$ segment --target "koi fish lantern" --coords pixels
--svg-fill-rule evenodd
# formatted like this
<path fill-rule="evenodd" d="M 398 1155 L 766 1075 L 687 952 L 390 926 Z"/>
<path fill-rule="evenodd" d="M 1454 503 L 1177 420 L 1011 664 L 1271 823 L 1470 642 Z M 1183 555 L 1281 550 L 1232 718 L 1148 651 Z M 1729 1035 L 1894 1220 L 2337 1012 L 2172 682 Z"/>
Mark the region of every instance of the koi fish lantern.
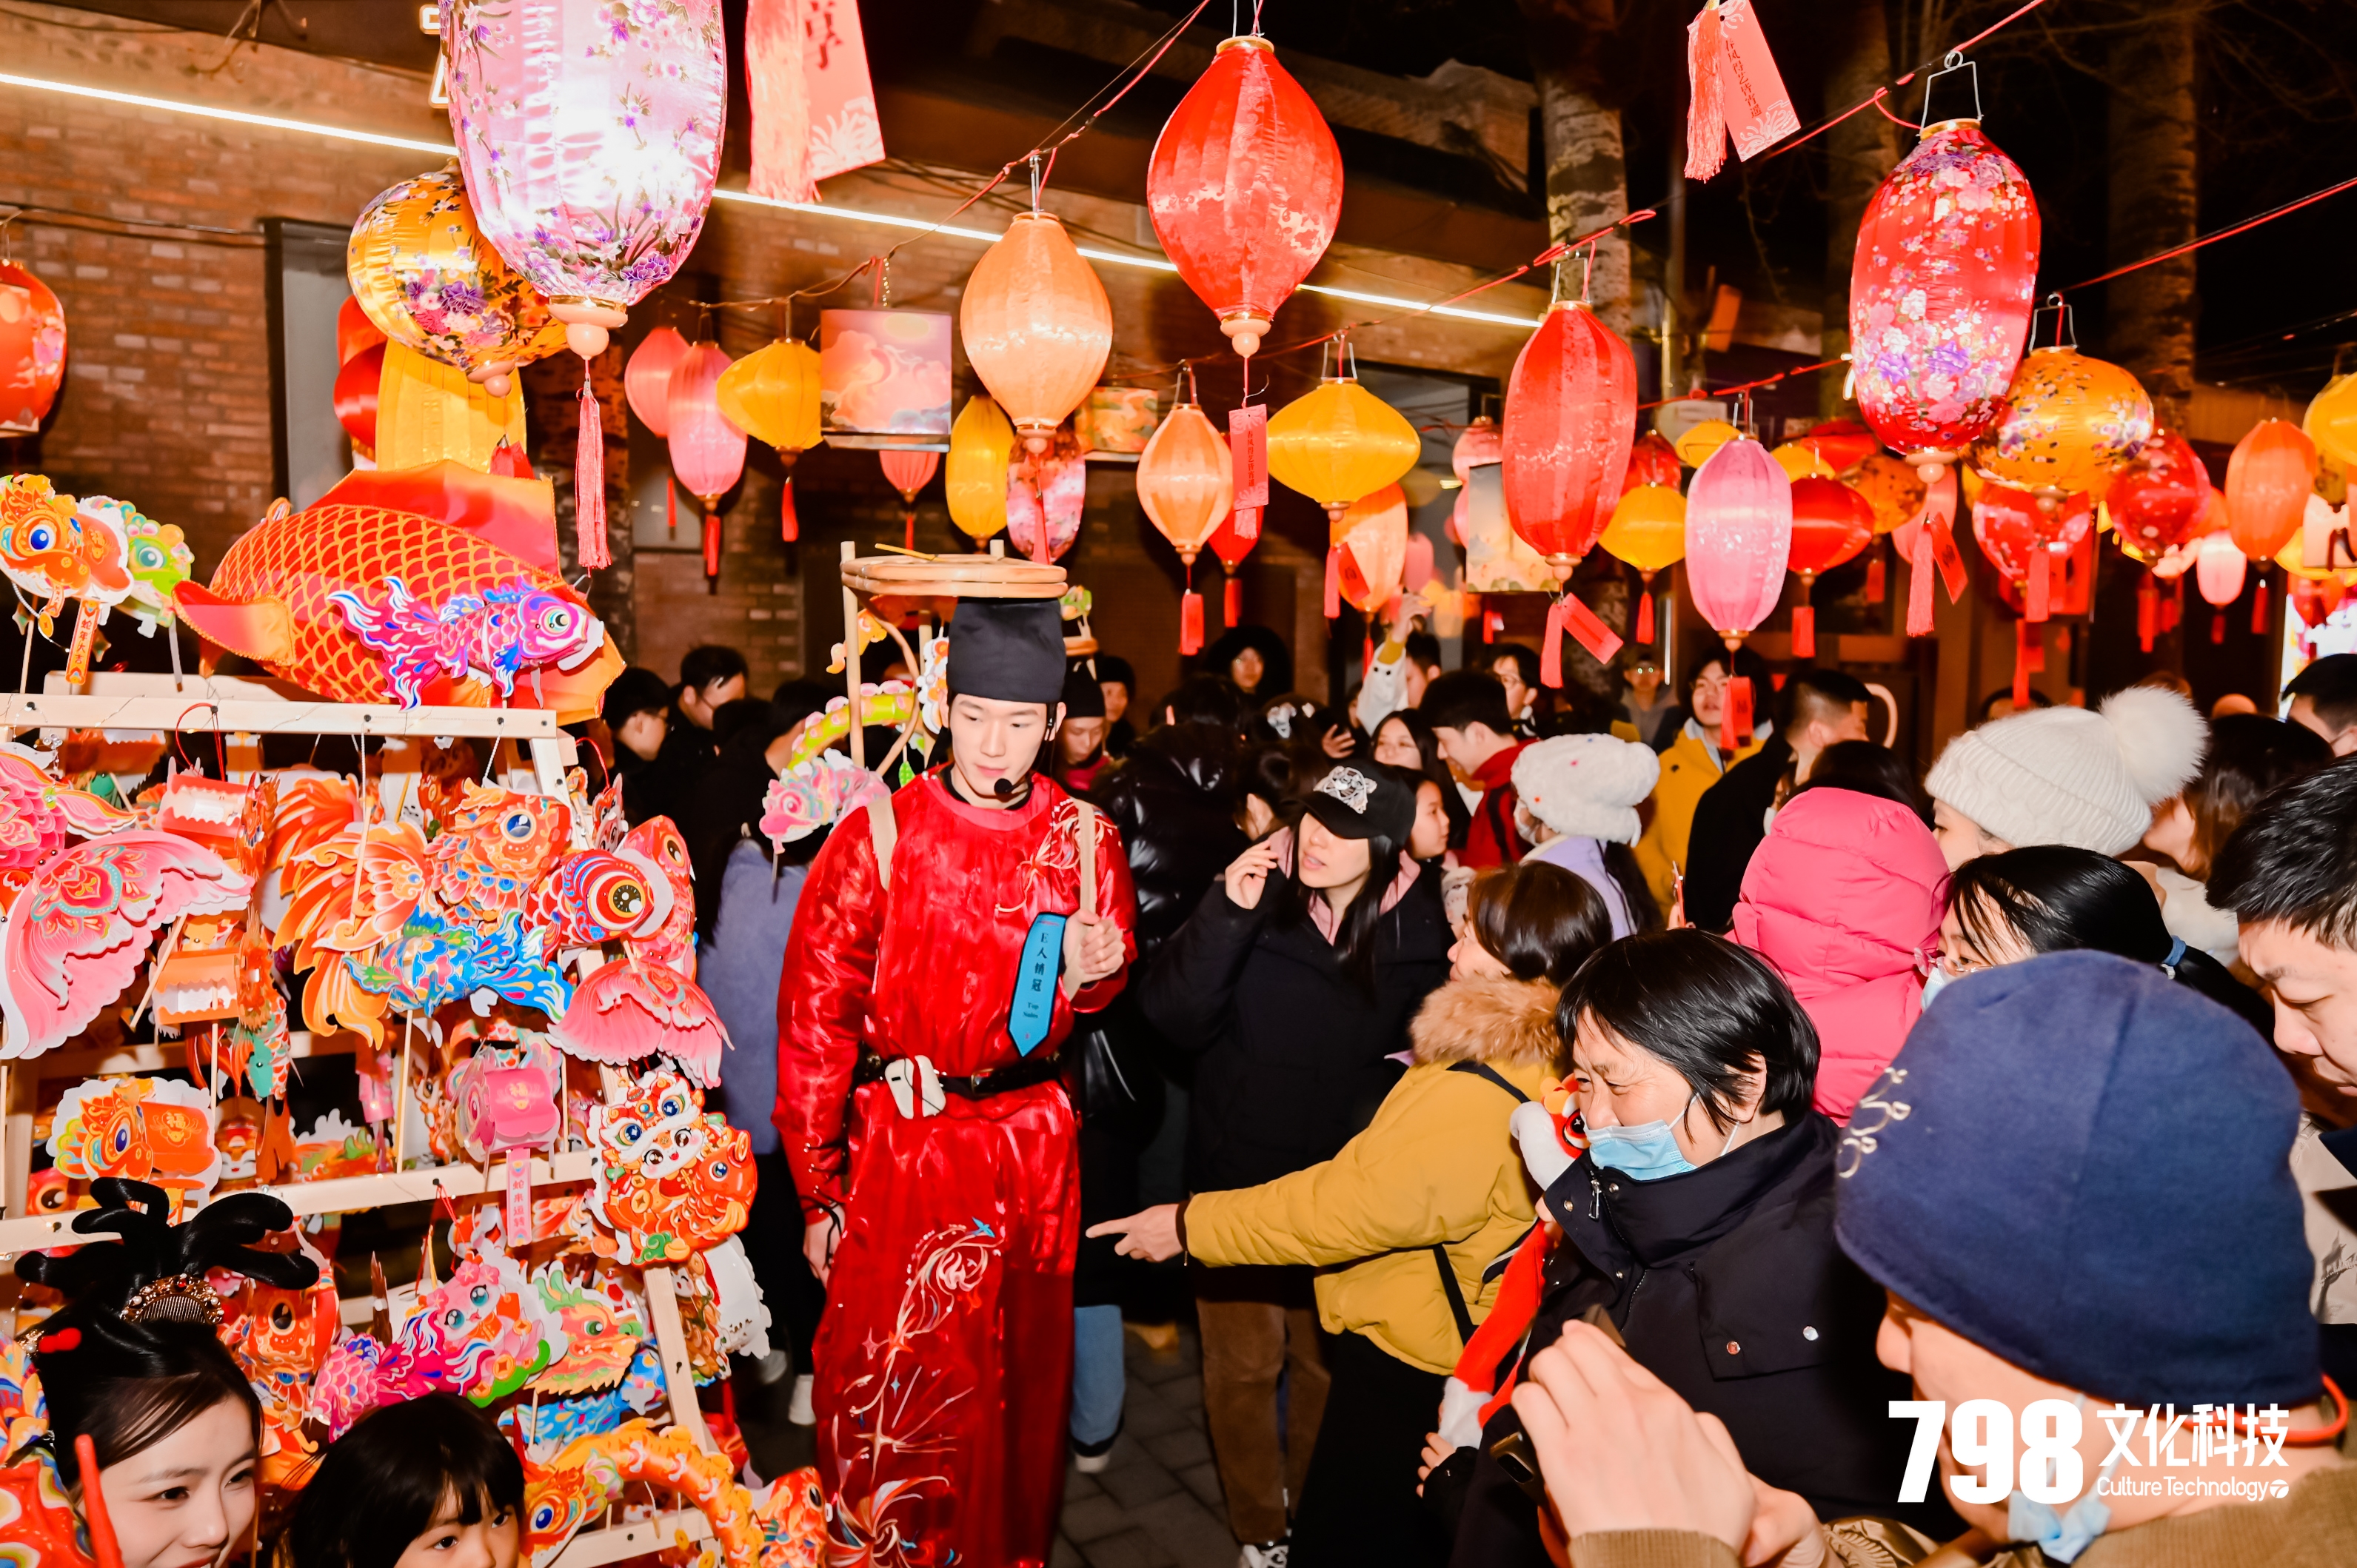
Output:
<path fill-rule="evenodd" d="M 550 489 L 546 481 L 492 477 L 447 461 L 413 470 L 353 473 L 300 513 L 280 505 L 230 548 L 208 585 L 182 582 L 173 595 L 176 609 L 209 642 L 254 660 L 274 673 L 342 702 L 548 707 L 570 723 L 589 716 L 622 661 L 584 598 L 559 575 Z"/>
<path fill-rule="evenodd" d="M 441 0 L 452 126 L 462 172 L 482 231 L 510 265 L 547 296 L 570 348 L 586 361 L 602 353 L 631 306 L 673 275 L 699 236 L 717 176 L 726 99 L 726 49 L 719 0 L 673 0 L 662 5 L 616 6 L 602 0 Z M 591 569 L 609 565 L 604 503 L 602 427 L 585 364 L 579 403 L 576 476 L 580 560 Z"/>
<path fill-rule="evenodd" d="M 1849 325 L 1856 397 L 1865 422 L 1882 443 L 1916 467 L 1929 488 L 1921 527 L 1915 536 L 1907 631 L 1912 637 L 1932 631 L 1931 575 L 1935 560 L 1953 600 L 1964 591 L 1964 569 L 1950 530 L 1957 514 L 1956 459 L 2005 418 L 2007 394 L 2029 332 L 2040 232 L 2038 207 L 2021 170 L 1988 140 L 1976 118 L 1940 120 L 1926 126 L 1917 145 L 1876 190 L 1860 223 L 1850 288 Z"/>

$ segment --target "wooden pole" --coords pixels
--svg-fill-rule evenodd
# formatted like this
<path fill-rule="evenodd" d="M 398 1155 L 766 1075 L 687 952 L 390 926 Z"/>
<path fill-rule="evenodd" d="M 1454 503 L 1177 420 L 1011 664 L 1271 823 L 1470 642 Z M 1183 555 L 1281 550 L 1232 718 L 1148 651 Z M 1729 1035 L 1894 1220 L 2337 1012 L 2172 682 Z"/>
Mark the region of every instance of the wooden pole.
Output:
<path fill-rule="evenodd" d="M 860 610 L 858 595 L 847 585 L 843 588 L 845 672 L 847 691 L 849 754 L 856 767 L 866 767 L 864 726 L 861 721 L 861 683 L 857 626 Z M 856 547 L 853 542 L 845 539 L 840 545 L 840 558 L 845 564 L 855 560 Z"/>

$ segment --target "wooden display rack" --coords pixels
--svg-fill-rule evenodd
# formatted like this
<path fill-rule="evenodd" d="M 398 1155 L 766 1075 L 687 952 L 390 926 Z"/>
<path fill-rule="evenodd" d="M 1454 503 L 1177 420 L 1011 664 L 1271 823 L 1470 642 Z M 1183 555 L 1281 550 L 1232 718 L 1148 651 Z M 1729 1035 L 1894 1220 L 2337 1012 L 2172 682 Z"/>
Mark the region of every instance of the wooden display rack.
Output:
<path fill-rule="evenodd" d="M 414 706 L 324 703 L 287 682 L 274 680 L 99 672 L 79 690 L 53 673 L 42 693 L 0 693 L 0 732 L 38 729 L 54 740 L 71 729 L 220 735 L 232 780 L 261 768 L 259 736 L 285 734 L 348 737 L 473 738 L 516 744 L 518 765 L 502 769 L 508 788 L 560 797 L 578 750 L 548 709 Z M 64 1242 L 110 1239 L 111 1232 L 72 1233 L 73 1213 L 32 1216 L 26 1211 L 36 1115 L 43 1084 L 59 1079 L 145 1073 L 180 1065 L 178 1048 L 146 1043 L 115 1049 L 62 1049 L 0 1065 L 0 1097 L 6 1108 L 0 1155 L 5 1217 L 0 1219 L 0 1274 L 11 1274 L 16 1254 Z M 505 1169 L 462 1164 L 257 1187 L 283 1200 L 298 1216 L 359 1211 L 439 1198 L 461 1199 L 501 1189 Z M 670 1267 L 641 1269 L 651 1326 L 663 1368 L 670 1415 L 708 1451 L 717 1446 L 701 1415 Z M 580 1533 L 555 1560 L 554 1568 L 597 1568 L 671 1546 L 678 1536 L 699 1541 L 712 1538 L 704 1515 L 690 1508 Z M 530 1160 L 533 1187 L 590 1181 L 596 1155 L 583 1149 Z M 361 1036 L 291 1032 L 292 1055 L 298 1059 L 353 1054 Z M 603 1074 L 609 1098 L 622 1081 L 615 1069 Z M 586 843 L 590 824 L 576 818 L 576 843 Z"/>

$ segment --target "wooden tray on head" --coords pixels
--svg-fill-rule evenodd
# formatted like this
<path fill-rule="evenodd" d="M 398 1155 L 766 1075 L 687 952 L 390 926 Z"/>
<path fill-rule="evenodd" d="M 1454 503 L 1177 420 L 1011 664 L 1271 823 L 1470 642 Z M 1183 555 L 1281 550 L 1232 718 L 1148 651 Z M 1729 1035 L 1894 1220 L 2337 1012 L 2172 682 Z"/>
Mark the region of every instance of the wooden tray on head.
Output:
<path fill-rule="evenodd" d="M 1060 566 L 999 555 L 929 556 L 896 553 L 846 558 L 840 566 L 844 587 L 862 596 L 931 598 L 1057 599 L 1067 591 L 1066 571 Z"/>

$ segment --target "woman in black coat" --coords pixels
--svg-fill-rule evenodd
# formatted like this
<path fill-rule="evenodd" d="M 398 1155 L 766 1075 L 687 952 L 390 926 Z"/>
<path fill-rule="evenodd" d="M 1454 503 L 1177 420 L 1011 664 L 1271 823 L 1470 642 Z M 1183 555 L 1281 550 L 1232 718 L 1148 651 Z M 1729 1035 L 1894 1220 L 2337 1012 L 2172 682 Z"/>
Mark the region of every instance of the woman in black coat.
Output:
<path fill-rule="evenodd" d="M 1388 1058 L 1409 1047 L 1408 1026 L 1425 996 L 1448 980 L 1451 942 L 1436 871 L 1405 855 L 1415 810 L 1415 790 L 1392 769 L 1341 764 L 1308 792 L 1299 826 L 1244 851 L 1150 966 L 1137 986 L 1142 1012 L 1175 1047 L 1197 1056 L 1187 1184 L 1195 1192 L 1252 1187 L 1331 1158 L 1369 1122 L 1404 1069 Z M 1205 1405 L 1232 1527 L 1242 1542 L 1266 1554 L 1287 1537 L 1286 1498 L 1298 1498 L 1328 1391 L 1308 1269 L 1233 1268 L 1196 1272 Z M 1276 1383 L 1288 1369 L 1285 1434 L 1278 1433 Z"/>
<path fill-rule="evenodd" d="M 1819 1045 L 1808 1017 L 1767 962 L 1727 940 L 1685 928 L 1624 940 L 1598 952 L 1564 990 L 1556 1018 L 1590 1147 L 1547 1187 L 1544 1208 L 1564 1230 L 1548 1263 L 1546 1294 L 1523 1346 L 1552 1346 L 1567 1320 L 1604 1316 L 1633 1357 L 1689 1402 L 1724 1421 L 1748 1468 L 1770 1485 L 1803 1494 L 1824 1519 L 1848 1513 L 1906 1514 L 1897 1504 L 1911 1429 L 1888 1416 L 1888 1401 L 1909 1398 L 1906 1379 L 1881 1368 L 1874 1349 L 1885 1296 L 1839 1250 L 1833 1235 L 1838 1129 L 1810 1107 Z M 1537 1568 L 1548 1562 L 1533 1506 L 1491 1453 L 1520 1430 L 1508 1406 L 1481 1432 L 1451 1563 Z"/>

